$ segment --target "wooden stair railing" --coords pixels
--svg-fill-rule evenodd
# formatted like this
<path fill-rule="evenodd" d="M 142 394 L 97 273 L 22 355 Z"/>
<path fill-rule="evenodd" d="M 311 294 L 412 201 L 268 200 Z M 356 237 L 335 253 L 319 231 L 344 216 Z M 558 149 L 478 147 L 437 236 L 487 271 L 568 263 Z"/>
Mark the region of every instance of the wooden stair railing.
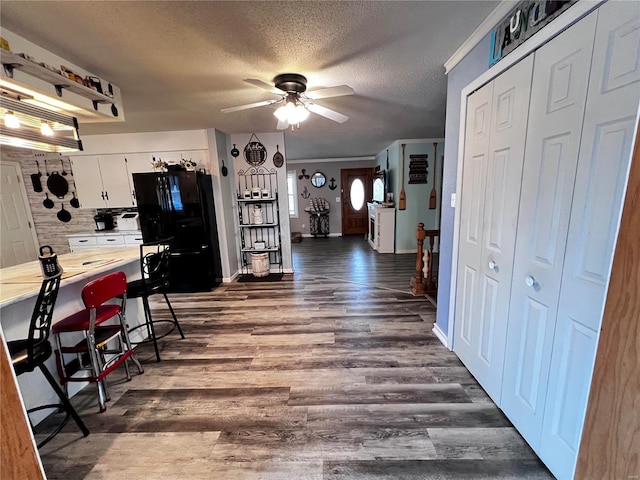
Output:
<path fill-rule="evenodd" d="M 436 294 L 437 290 L 437 282 L 433 268 L 433 250 L 436 237 L 439 237 L 439 230 L 424 230 L 424 223 L 419 223 L 416 231 L 417 247 L 416 271 L 410 282 L 412 295 Z M 424 249 L 424 240 L 428 237 L 429 241 L 429 245 L 426 251 Z M 426 258 L 426 273 L 425 270 L 425 256 Z"/>

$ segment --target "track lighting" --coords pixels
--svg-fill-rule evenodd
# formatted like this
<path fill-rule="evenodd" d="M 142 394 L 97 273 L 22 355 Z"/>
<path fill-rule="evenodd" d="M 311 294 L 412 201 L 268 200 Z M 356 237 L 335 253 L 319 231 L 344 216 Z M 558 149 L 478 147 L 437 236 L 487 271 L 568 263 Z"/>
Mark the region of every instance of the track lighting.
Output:
<path fill-rule="evenodd" d="M 0 115 L 4 115 L 4 122 L 0 124 L 0 144 L 51 152 L 65 152 L 82 150 L 82 144 L 78 135 L 78 124 L 76 118 L 38 107 L 19 98 L 15 99 L 5 95 L 0 95 Z"/>
<path fill-rule="evenodd" d="M 13 111 L 7 110 L 4 116 L 4 125 L 8 128 L 15 129 L 20 128 L 21 124 L 21 123 L 18 117 L 17 117 Z"/>

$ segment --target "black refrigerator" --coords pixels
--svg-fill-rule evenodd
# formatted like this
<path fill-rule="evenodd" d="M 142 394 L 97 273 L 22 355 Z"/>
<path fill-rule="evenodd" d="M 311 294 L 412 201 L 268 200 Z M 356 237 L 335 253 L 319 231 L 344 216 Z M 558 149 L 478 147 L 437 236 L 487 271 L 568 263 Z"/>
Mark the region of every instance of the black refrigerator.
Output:
<path fill-rule="evenodd" d="M 189 171 L 171 171 L 160 173 L 133 173 L 133 178 L 141 229 L 144 242 L 148 242 L 173 237 L 170 272 L 170 292 L 188 292 L 209 291 L 221 282 L 222 274 L 211 176 L 199 172 Z"/>

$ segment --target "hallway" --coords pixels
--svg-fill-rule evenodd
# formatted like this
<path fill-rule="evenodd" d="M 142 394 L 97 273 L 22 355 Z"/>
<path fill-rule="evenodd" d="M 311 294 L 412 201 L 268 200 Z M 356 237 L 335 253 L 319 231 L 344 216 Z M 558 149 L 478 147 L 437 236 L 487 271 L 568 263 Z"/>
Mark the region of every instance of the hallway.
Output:
<path fill-rule="evenodd" d="M 154 363 L 151 347 L 138 348 L 146 373 L 112 386 L 107 412 L 98 414 L 94 388 L 88 388 L 73 399 L 92 434 L 84 439 L 71 424 L 41 451 L 43 463 L 49 479 L 360 479 L 533 479 L 552 478 L 539 460 L 454 355 L 443 347 L 431 331 L 436 312 L 430 301 L 406 294 L 416 255 L 380 255 L 373 252 L 362 238 L 303 239 L 302 244 L 293 244 L 295 275 L 286 275 L 281 282 L 224 284 L 211 293 L 172 295 L 172 302 L 186 334 L 182 341 L 175 332 L 162 340 L 162 363 Z M 158 303 L 156 317 L 169 315 Z"/>

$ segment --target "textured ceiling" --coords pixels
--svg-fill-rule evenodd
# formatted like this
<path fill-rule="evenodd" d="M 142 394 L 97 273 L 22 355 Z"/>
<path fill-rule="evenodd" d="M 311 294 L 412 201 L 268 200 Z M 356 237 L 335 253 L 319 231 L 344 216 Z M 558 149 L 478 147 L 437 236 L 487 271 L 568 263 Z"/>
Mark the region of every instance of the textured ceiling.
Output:
<path fill-rule="evenodd" d="M 307 76 L 309 89 L 347 84 L 357 92 L 352 96 L 323 99 L 316 102 L 351 117 L 342 125 L 312 114 L 296 133 L 285 132 L 289 159 L 361 156 L 375 154 L 396 139 L 444 136 L 446 87 L 443 63 L 494 8 L 497 1 L 345 2 L 216 2 L 212 1 L 150 2 L 51 2 L 2 0 L 0 25 L 121 87 L 126 118 L 124 123 L 81 125 L 81 134 L 114 133 L 215 128 L 228 133 L 276 131 L 273 105 L 224 115 L 221 108 L 278 98 L 241 80 L 254 77 L 269 82 L 279 73 L 294 72 Z"/>

